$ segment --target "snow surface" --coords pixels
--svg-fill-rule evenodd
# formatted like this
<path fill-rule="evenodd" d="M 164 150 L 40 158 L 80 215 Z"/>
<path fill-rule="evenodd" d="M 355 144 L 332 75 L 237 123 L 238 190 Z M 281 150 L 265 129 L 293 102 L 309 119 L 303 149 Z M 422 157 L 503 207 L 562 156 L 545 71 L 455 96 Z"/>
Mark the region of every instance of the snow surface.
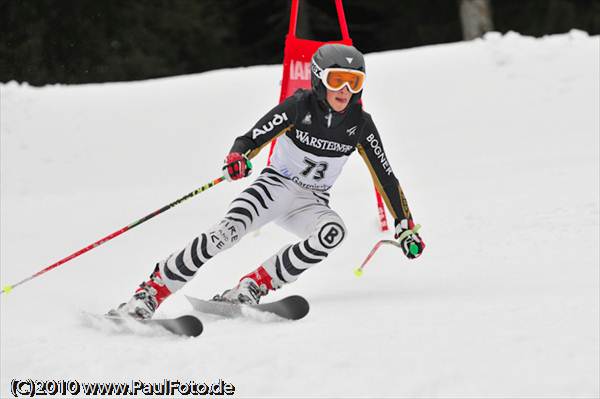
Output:
<path fill-rule="evenodd" d="M 576 31 L 537 39 L 518 35 L 491 33 L 482 40 L 366 55 L 369 77 L 363 98 L 381 133 L 390 161 L 405 191 L 427 247 L 422 258 L 410 262 L 394 247 L 381 247 L 359 280 L 353 273 L 377 240 L 390 235 L 377 232 L 375 197 L 368 172 L 359 156 L 353 156 L 332 192 L 331 206 L 343 217 L 350 232 L 344 245 L 325 261 L 267 300 L 298 293 L 310 299 L 311 313 L 298 323 L 255 319 L 227 320 L 204 316 L 205 334 L 194 340 L 162 334 L 127 334 L 91 326 L 82 312 L 101 313 L 129 298 L 135 286 L 147 277 L 156 261 L 179 249 L 221 217 L 229 201 L 251 181 L 220 185 L 1 297 L 1 398 L 10 397 L 10 380 L 20 378 L 126 382 L 135 378 L 151 383 L 166 378 L 212 382 L 221 378 L 235 385 L 237 397 L 599 397 L 599 180 L 600 38 Z M 14 83 L 1 84 L 1 285 L 14 283 L 218 177 L 221 163 L 234 138 L 247 130 L 278 99 L 282 66 L 259 66 L 142 82 L 35 88 Z M 174 316 L 191 312 L 183 294 L 206 298 L 227 288 L 285 244 L 296 240 L 273 224 L 208 263 L 187 286 L 159 309 L 157 316 Z M 254 163 L 259 170 L 265 163 L 267 150 Z"/>

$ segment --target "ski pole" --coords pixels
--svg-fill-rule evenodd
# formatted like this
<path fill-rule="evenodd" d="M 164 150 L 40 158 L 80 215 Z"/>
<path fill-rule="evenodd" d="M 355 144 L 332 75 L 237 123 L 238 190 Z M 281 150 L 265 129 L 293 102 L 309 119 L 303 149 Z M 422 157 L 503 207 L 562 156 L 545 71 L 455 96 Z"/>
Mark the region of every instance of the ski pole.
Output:
<path fill-rule="evenodd" d="M 225 177 L 219 177 L 207 184 L 193 191 L 171 203 L 120 229 L 81 249 L 41 270 L 31 276 L 20 281 L 12 285 L 5 285 L 0 293 L 8 293 L 18 286 L 31 280 L 93 249 L 116 237 L 158 215 L 195 196 L 198 194 L 203 192 L 223 181 Z"/>
<path fill-rule="evenodd" d="M 398 237 L 398 241 L 394 240 L 381 240 L 377 242 L 366 258 L 363 262 L 360 267 L 354 270 L 354 274 L 358 277 L 362 276 L 363 272 L 363 269 L 370 260 L 381 245 L 386 244 L 392 245 L 402 249 L 401 241 L 408 235 L 412 234 L 416 234 L 420 229 L 422 225 L 416 224 L 412 230 L 406 230 Z M 414 255 L 418 254 L 419 249 L 417 245 L 413 243 L 411 243 L 409 248 L 410 252 Z"/>
<path fill-rule="evenodd" d="M 354 270 L 354 274 L 358 277 L 361 277 L 363 273 L 363 269 L 370 260 L 381 245 L 386 244 L 393 245 L 400 248 L 401 244 L 397 241 L 393 240 L 379 240 L 374 246 L 361 265 L 361 266 Z"/>

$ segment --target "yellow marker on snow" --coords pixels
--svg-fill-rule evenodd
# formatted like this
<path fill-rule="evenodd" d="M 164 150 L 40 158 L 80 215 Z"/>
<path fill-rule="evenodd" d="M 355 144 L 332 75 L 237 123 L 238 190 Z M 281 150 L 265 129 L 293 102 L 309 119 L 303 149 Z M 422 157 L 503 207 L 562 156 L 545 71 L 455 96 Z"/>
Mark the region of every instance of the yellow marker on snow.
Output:
<path fill-rule="evenodd" d="M 7 293 L 7 294 L 11 292 L 13 288 L 11 285 L 6 285 L 8 286 L 3 287 L 2 292 Z"/>
<path fill-rule="evenodd" d="M 356 277 L 361 277 L 363 274 L 363 270 L 360 268 L 358 268 L 354 270 L 354 273 Z"/>

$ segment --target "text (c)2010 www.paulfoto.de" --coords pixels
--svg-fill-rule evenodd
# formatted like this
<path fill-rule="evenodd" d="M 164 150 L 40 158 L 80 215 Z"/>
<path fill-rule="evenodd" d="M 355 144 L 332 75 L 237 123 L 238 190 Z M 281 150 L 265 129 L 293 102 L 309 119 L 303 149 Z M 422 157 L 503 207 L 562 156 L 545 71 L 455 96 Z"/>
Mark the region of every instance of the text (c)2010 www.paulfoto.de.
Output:
<path fill-rule="evenodd" d="M 145 382 L 141 380 L 135 380 L 120 383 L 112 382 L 80 382 L 76 380 L 52 380 L 12 379 L 11 384 L 11 393 L 15 397 L 60 396 L 67 396 L 72 397 L 81 395 L 86 396 L 98 395 L 109 396 L 113 395 L 118 396 L 154 395 L 159 396 L 196 396 L 200 395 L 221 396 L 235 395 L 235 385 L 220 379 L 213 383 L 172 380 L 165 379 L 159 382 Z"/>

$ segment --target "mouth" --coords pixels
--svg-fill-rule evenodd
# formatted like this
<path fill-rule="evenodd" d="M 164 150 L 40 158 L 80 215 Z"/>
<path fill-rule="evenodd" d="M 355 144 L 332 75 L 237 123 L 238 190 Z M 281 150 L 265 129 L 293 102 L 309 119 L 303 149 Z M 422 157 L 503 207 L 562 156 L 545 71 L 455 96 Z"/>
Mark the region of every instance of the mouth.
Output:
<path fill-rule="evenodd" d="M 336 96 L 335 99 L 335 100 L 341 104 L 345 104 L 348 100 L 347 98 L 343 97 Z"/>

